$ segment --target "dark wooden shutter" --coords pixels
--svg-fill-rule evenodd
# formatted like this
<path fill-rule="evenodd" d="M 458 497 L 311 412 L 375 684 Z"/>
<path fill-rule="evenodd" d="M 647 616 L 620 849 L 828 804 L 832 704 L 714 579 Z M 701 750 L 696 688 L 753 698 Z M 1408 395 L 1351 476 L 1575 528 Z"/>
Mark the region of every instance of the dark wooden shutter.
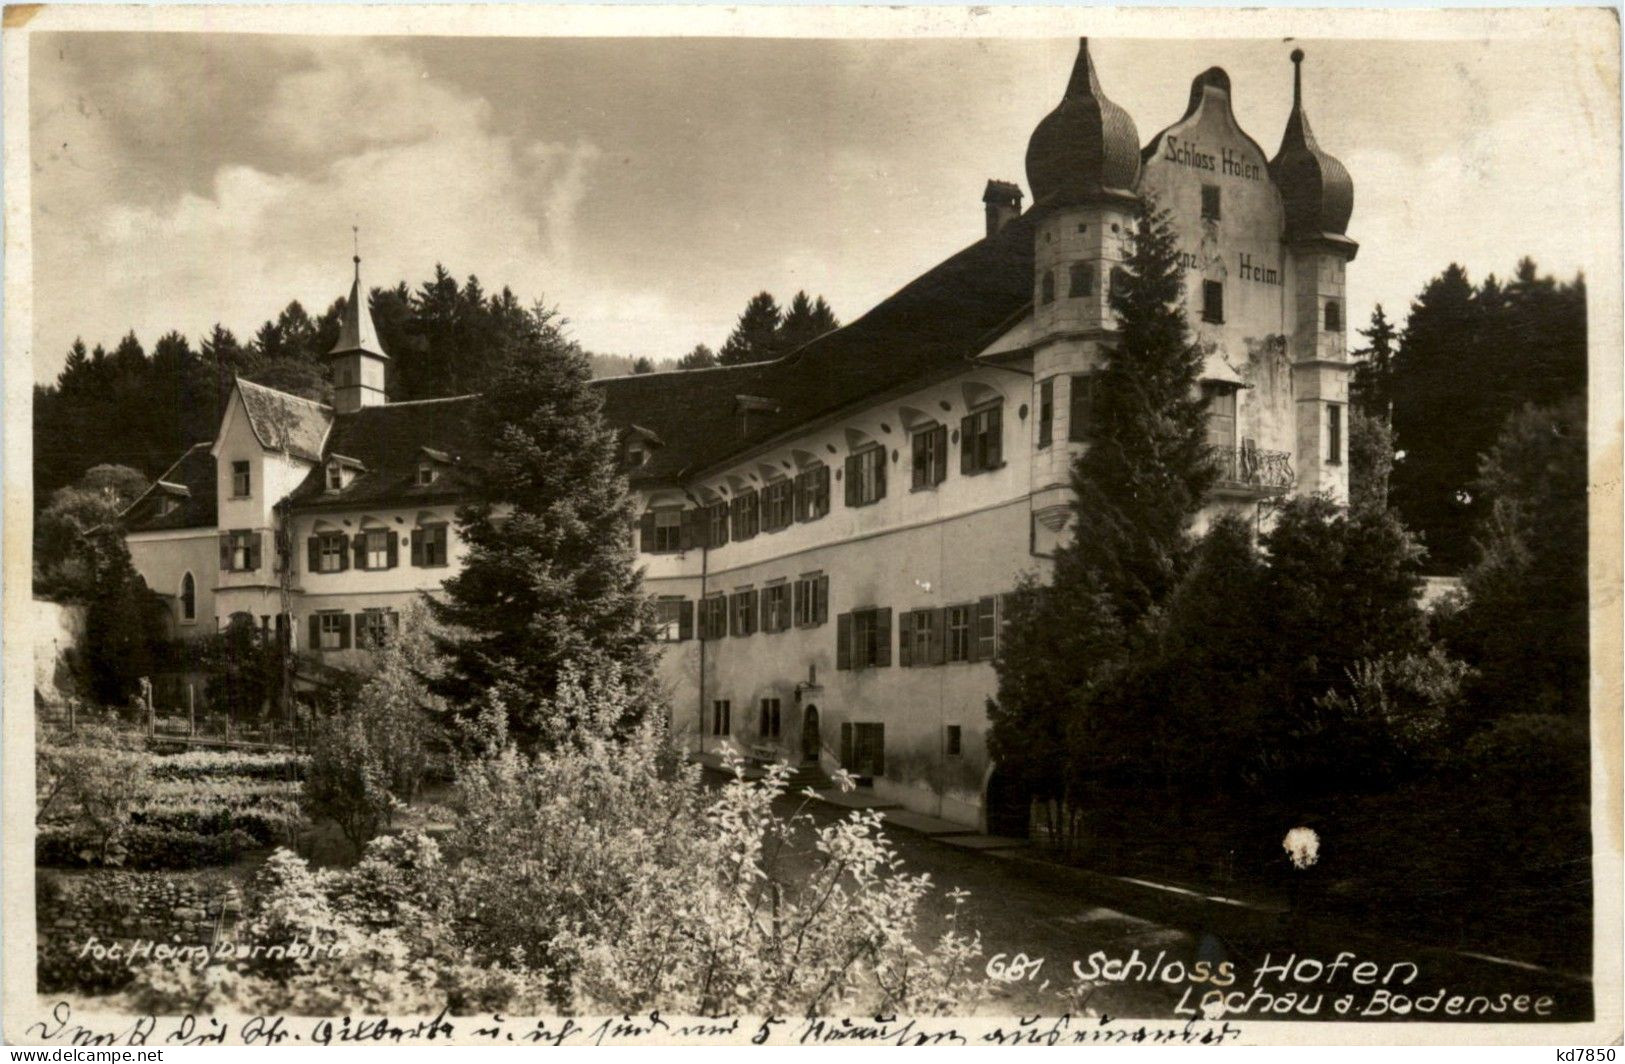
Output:
<path fill-rule="evenodd" d="M 255 571 L 260 568 L 262 560 L 262 553 L 263 533 L 258 531 L 249 532 L 247 566 L 248 570 Z"/>
<path fill-rule="evenodd" d="M 219 566 L 222 571 L 232 571 L 232 549 L 230 532 L 220 532 L 219 537 L 220 557 Z"/>
<path fill-rule="evenodd" d="M 827 623 L 828 619 L 829 597 L 829 576 L 820 576 L 817 580 L 815 596 L 815 623 L 820 624 Z"/>
<path fill-rule="evenodd" d="M 837 617 L 837 641 L 836 666 L 837 670 L 849 670 L 852 664 L 851 653 L 852 614 L 844 613 Z"/>
<path fill-rule="evenodd" d="M 352 541 L 353 545 L 354 561 L 355 568 L 363 571 L 366 567 L 366 533 L 358 532 L 353 537 Z"/>
<path fill-rule="evenodd" d="M 777 627 L 769 627 L 768 610 L 771 589 L 763 587 L 758 594 L 758 612 L 757 616 L 760 630 L 764 632 L 778 631 Z"/>
<path fill-rule="evenodd" d="M 640 521 L 640 551 L 644 553 L 653 552 L 655 545 L 655 514 L 650 510 L 642 515 Z"/>
<path fill-rule="evenodd" d="M 712 547 L 717 547 L 727 544 L 730 539 L 730 524 L 728 502 L 717 502 L 713 508 L 720 519 L 716 523 L 718 533 L 714 540 L 708 544 Z"/>
<path fill-rule="evenodd" d="M 693 508 L 686 508 L 681 511 L 680 520 L 680 535 L 679 546 L 682 551 L 687 551 L 702 545 L 703 529 L 699 520 L 701 511 Z"/>
<path fill-rule="evenodd" d="M 887 484 L 886 479 L 888 460 L 888 451 L 883 447 L 878 449 L 876 456 L 877 460 L 876 471 L 876 500 L 883 499 L 886 495 Z"/>
<path fill-rule="evenodd" d="M 940 484 L 945 480 L 947 468 L 948 431 L 946 425 L 940 425 L 932 431 L 933 443 L 933 466 L 931 474 L 933 484 Z"/>
<path fill-rule="evenodd" d="M 841 726 L 840 739 L 840 755 L 841 767 L 850 771 L 853 767 L 853 725 L 849 722 L 843 722 Z"/>
<path fill-rule="evenodd" d="M 1052 443 L 1054 379 L 1050 378 L 1040 383 L 1040 393 L 1037 447 L 1047 447 Z"/>
<path fill-rule="evenodd" d="M 346 571 L 350 566 L 350 556 L 351 552 L 345 548 L 345 541 L 342 533 L 333 533 L 337 538 L 339 547 L 338 554 L 338 571 Z"/>
<path fill-rule="evenodd" d="M 318 572 L 320 568 L 320 537 L 312 536 L 307 539 L 307 549 L 308 571 L 312 573 Z"/>
<path fill-rule="evenodd" d="M 1002 465 L 1002 407 L 996 406 L 987 411 L 989 420 L 988 431 L 988 445 L 986 459 L 986 468 L 991 469 L 996 468 Z"/>
<path fill-rule="evenodd" d="M 688 640 L 693 638 L 694 632 L 694 619 L 695 603 L 691 600 L 683 600 L 679 605 L 679 640 Z"/>
<path fill-rule="evenodd" d="M 961 473 L 967 475 L 976 473 L 974 438 L 974 427 L 975 419 L 974 415 L 963 417 L 961 423 L 960 443 Z"/>
<path fill-rule="evenodd" d="M 931 665 L 943 665 L 946 661 L 946 620 L 947 612 L 946 608 L 940 608 L 930 611 L 931 625 Z"/>
<path fill-rule="evenodd" d="M 392 529 L 388 534 L 387 541 L 387 566 L 392 569 L 398 566 L 398 533 Z"/>
<path fill-rule="evenodd" d="M 410 553 L 410 564 L 415 567 L 422 567 L 425 563 L 425 545 L 424 541 L 426 530 L 419 529 L 409 533 Z"/>
<path fill-rule="evenodd" d="M 914 614 L 911 610 L 900 613 L 898 629 L 899 633 L 898 658 L 899 667 L 911 667 L 913 663 L 913 651 L 912 642 L 914 630 Z"/>
<path fill-rule="evenodd" d="M 350 649 L 352 645 L 352 617 L 348 614 L 338 614 L 339 626 L 339 649 Z M 360 615 L 356 615 L 358 620 Z"/>
<path fill-rule="evenodd" d="M 858 455 L 854 455 L 846 457 L 844 470 L 845 486 L 845 506 L 852 507 L 858 505 L 858 494 L 857 490 L 858 482 L 857 472 L 858 466 Z"/>
<path fill-rule="evenodd" d="M 793 583 L 791 602 L 791 611 L 792 623 L 799 623 L 804 615 L 810 617 L 810 609 L 804 610 L 803 601 L 810 592 L 811 588 L 808 581 L 799 579 Z M 811 606 L 810 601 L 807 606 Z"/>
<path fill-rule="evenodd" d="M 821 517 L 829 512 L 830 504 L 830 482 L 831 472 L 829 467 L 825 465 L 818 468 L 816 476 L 815 516 Z"/>
<path fill-rule="evenodd" d="M 891 665 L 892 657 L 891 647 L 892 627 L 892 608 L 882 608 L 874 611 L 874 634 L 875 656 L 873 664 L 878 667 L 887 667 Z"/>
<path fill-rule="evenodd" d="M 311 614 L 308 620 L 309 640 L 308 649 L 312 650 L 316 650 L 320 649 L 320 616 L 317 614 Z"/>

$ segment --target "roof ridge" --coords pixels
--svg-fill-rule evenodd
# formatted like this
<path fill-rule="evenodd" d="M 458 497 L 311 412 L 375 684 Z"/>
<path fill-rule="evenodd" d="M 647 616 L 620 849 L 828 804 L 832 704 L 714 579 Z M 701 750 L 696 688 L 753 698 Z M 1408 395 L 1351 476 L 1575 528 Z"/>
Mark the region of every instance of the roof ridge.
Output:
<path fill-rule="evenodd" d="M 399 407 L 459 401 L 480 398 L 483 393 L 468 393 L 461 395 L 389 402 L 372 406 L 362 407 L 349 413 L 359 413 L 364 410 L 385 410 Z"/>
<path fill-rule="evenodd" d="M 322 410 L 332 411 L 331 405 L 248 380 L 244 378 L 238 377 L 235 382 L 239 387 L 244 385 L 291 400 L 308 404 Z"/>

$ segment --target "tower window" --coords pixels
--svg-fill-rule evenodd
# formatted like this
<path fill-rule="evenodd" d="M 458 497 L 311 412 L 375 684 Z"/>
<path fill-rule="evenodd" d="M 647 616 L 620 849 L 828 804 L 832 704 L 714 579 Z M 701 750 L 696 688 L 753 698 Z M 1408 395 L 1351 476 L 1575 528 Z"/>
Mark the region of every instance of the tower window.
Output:
<path fill-rule="evenodd" d="M 1203 384 L 1202 390 L 1206 407 L 1206 441 L 1209 446 L 1222 453 L 1232 451 L 1235 446 L 1236 420 L 1236 389 L 1224 384 Z"/>
<path fill-rule="evenodd" d="M 1049 446 L 1052 442 L 1054 403 L 1054 378 L 1041 382 L 1040 391 L 1037 446 L 1041 448 Z"/>
<path fill-rule="evenodd" d="M 1210 185 L 1203 185 L 1201 191 L 1201 218 L 1206 221 L 1218 221 L 1221 216 L 1221 190 L 1218 186 Z"/>
<path fill-rule="evenodd" d="M 1070 271 L 1070 282 L 1068 294 L 1070 298 L 1080 298 L 1095 295 L 1096 279 L 1093 263 L 1080 262 L 1071 264 Z"/>
<path fill-rule="evenodd" d="M 183 621 L 190 622 L 196 620 L 196 599 L 195 582 L 192 572 L 186 572 L 183 577 L 180 593 L 181 617 Z"/>
<path fill-rule="evenodd" d="M 1340 303 L 1335 300 L 1326 302 L 1324 314 L 1324 330 L 1330 332 L 1340 332 L 1342 328 L 1342 320 Z"/>
<path fill-rule="evenodd" d="M 1041 281 L 1041 302 L 1046 305 L 1052 303 L 1055 298 L 1055 281 L 1054 274 L 1050 271 L 1045 271 Z"/>
<path fill-rule="evenodd" d="M 1203 298 L 1202 315 L 1203 321 L 1210 323 L 1221 323 L 1225 320 L 1224 315 L 1224 291 L 1222 282 L 1208 280 L 1203 282 Z"/>
<path fill-rule="evenodd" d="M 1129 278 L 1127 271 L 1121 267 L 1112 267 L 1110 274 L 1110 296 L 1121 297 L 1127 294 Z"/>
<path fill-rule="evenodd" d="M 247 498 L 251 493 L 251 469 L 249 461 L 233 461 L 232 466 L 232 494 L 234 498 Z"/>
<path fill-rule="evenodd" d="M 1342 461 L 1342 407 L 1336 404 L 1328 405 L 1328 434 L 1327 463 L 1331 465 L 1340 465 Z"/>
<path fill-rule="evenodd" d="M 1087 442 L 1089 438 L 1089 426 L 1092 418 L 1094 397 L 1094 377 L 1088 374 L 1071 376 L 1070 381 L 1068 438 L 1074 442 Z"/>

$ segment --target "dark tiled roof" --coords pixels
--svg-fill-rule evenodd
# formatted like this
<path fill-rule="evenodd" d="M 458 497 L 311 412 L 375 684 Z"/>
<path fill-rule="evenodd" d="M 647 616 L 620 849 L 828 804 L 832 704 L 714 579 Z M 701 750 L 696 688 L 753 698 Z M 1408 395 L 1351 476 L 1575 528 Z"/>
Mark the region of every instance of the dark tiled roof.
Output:
<path fill-rule="evenodd" d="M 240 379 L 236 383 L 244 404 L 252 431 L 263 447 L 313 461 L 320 458 L 326 436 L 334 418 L 333 410 L 325 405 Z"/>
<path fill-rule="evenodd" d="M 605 416 L 620 430 L 643 429 L 662 441 L 642 468 L 633 471 L 633 483 L 672 482 L 708 469 L 734 455 L 804 423 L 871 396 L 966 363 L 1030 304 L 1033 272 L 1033 211 L 1029 211 L 991 236 L 951 256 L 848 325 L 815 340 L 783 359 L 743 366 L 616 377 L 596 382 L 605 392 Z M 738 413 L 740 396 L 769 399 L 779 404 L 777 412 Z"/>
<path fill-rule="evenodd" d="M 371 406 L 337 416 L 327 442 L 327 453 L 354 459 L 364 467 L 343 490 L 329 493 L 325 486 L 325 466 L 319 463 L 289 498 L 294 509 L 349 508 L 364 505 L 401 505 L 452 501 L 467 496 L 473 486 L 472 470 L 484 455 L 485 432 L 478 424 L 478 396 L 459 397 Z M 432 485 L 418 485 L 415 478 L 425 450 L 443 453 L 451 460 L 443 465 Z"/>
<path fill-rule="evenodd" d="M 216 461 L 211 453 L 212 442 L 202 442 L 195 445 L 161 475 L 159 479 L 123 513 L 125 528 L 133 532 L 212 527 L 217 523 L 216 499 L 217 485 Z M 168 514 L 159 514 L 164 498 L 175 500 L 179 505 Z"/>

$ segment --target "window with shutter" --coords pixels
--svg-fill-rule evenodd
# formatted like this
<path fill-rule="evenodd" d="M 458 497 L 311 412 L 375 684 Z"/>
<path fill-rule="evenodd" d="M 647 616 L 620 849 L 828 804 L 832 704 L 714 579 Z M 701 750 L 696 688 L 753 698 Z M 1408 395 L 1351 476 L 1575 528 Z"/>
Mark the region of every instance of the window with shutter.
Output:
<path fill-rule="evenodd" d="M 1228 453 L 1236 447 L 1236 390 L 1228 385 L 1210 383 L 1201 385 L 1205 401 L 1206 441 L 1209 446 L 1222 453 Z"/>
<path fill-rule="evenodd" d="M 246 568 L 251 571 L 256 571 L 260 569 L 262 564 L 262 555 L 263 535 L 258 531 L 250 531 L 243 534 L 246 540 L 246 549 L 247 555 Z"/>
<path fill-rule="evenodd" d="M 837 616 L 837 631 L 836 666 L 837 670 L 850 670 L 853 666 L 852 662 L 853 614 L 844 613 Z"/>
<path fill-rule="evenodd" d="M 898 663 L 900 667 L 911 667 L 914 663 L 914 624 L 916 615 L 915 611 L 904 611 L 899 617 L 899 632 Z"/>
<path fill-rule="evenodd" d="M 1069 272 L 1069 284 L 1068 297 L 1073 299 L 1092 297 L 1096 292 L 1095 272 L 1093 264 L 1086 262 L 1075 262 L 1070 265 Z"/>
<path fill-rule="evenodd" d="M 975 411 L 962 419 L 961 440 L 961 472 L 968 475 L 994 470 L 1002 466 L 1002 410 L 1000 406 L 994 405 Z"/>
<path fill-rule="evenodd" d="M 884 447 L 874 446 L 850 456 L 847 461 L 848 476 L 847 495 L 849 506 L 866 506 L 877 502 L 886 495 L 885 474 L 887 452 Z"/>
<path fill-rule="evenodd" d="M 996 657 L 997 643 L 997 599 L 991 595 L 978 600 L 976 612 L 976 625 L 975 632 L 977 660 L 991 661 Z"/>
<path fill-rule="evenodd" d="M 948 662 L 974 661 L 972 654 L 972 607 L 965 605 L 949 606 L 945 611 L 946 619 L 945 657 Z"/>
<path fill-rule="evenodd" d="M 814 623 L 820 625 L 828 622 L 829 590 L 829 576 L 820 576 L 817 581 Z"/>
<path fill-rule="evenodd" d="M 876 667 L 890 667 L 892 658 L 891 643 L 891 620 L 892 612 L 890 608 L 880 608 L 875 612 L 873 663 Z"/>
<path fill-rule="evenodd" d="M 689 600 L 683 600 L 680 605 L 679 618 L 679 640 L 685 641 L 694 638 L 695 616 L 695 603 Z"/>
<path fill-rule="evenodd" d="M 1219 281 L 1205 280 L 1202 285 L 1203 300 L 1202 305 L 1202 318 L 1204 322 L 1213 323 L 1223 323 L 1225 319 L 1224 314 L 1224 292 L 1223 283 Z"/>

